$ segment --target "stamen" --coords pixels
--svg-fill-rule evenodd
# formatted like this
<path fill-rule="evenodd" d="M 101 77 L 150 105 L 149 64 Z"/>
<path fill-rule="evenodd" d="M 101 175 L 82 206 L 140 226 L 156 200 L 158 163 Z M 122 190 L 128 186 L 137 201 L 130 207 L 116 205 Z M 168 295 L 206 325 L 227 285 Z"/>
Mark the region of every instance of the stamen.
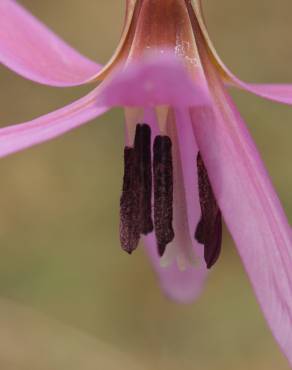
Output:
<path fill-rule="evenodd" d="M 137 158 L 135 149 L 133 148 L 126 147 L 124 151 L 124 174 L 122 195 L 120 201 L 120 239 L 122 248 L 130 254 L 137 248 L 139 242 L 140 236 L 139 204 L 140 203 L 139 194 L 139 185 L 137 173 Z"/>
<path fill-rule="evenodd" d="M 151 198 L 152 192 L 152 179 L 151 156 L 151 131 L 150 127 L 146 124 L 138 124 L 136 129 L 135 142 L 134 147 L 137 154 L 138 177 L 139 187 L 140 201 L 139 205 L 140 213 L 140 232 L 145 235 L 153 231 L 153 223 L 151 214 L 152 212 Z"/>
<path fill-rule="evenodd" d="M 202 215 L 200 221 L 197 226 L 195 234 L 195 238 L 199 243 L 204 244 L 204 256 L 207 266 L 209 269 L 215 264 L 219 257 L 221 251 L 222 233 L 222 220 L 221 213 L 214 196 L 207 172 L 200 153 L 198 153 L 197 160 L 198 182 L 200 203 Z"/>
<path fill-rule="evenodd" d="M 171 139 L 167 136 L 158 136 L 155 138 L 153 151 L 154 151 L 153 165 L 154 177 L 154 218 L 155 232 L 158 246 L 158 250 L 160 257 L 164 254 L 167 244 L 171 242 L 174 238 L 174 233 L 172 225 L 173 217 L 173 176 L 172 149 Z"/>
<path fill-rule="evenodd" d="M 161 133 L 161 135 L 166 133 L 167 121 L 169 114 L 169 106 L 165 105 L 161 105 L 161 106 L 156 107 L 155 111 L 156 111 L 157 122 Z"/>
<path fill-rule="evenodd" d="M 137 122 L 141 122 L 143 118 L 144 114 L 144 110 L 139 108 L 128 107 L 124 109 L 125 116 L 126 132 L 126 142 L 128 146 L 132 147 L 134 142 L 135 135 Z"/>
<path fill-rule="evenodd" d="M 124 153 L 124 171 L 123 188 L 120 203 L 120 237 L 122 248 L 130 254 L 137 248 L 141 234 L 147 234 L 153 231 L 152 210 L 151 200 L 152 192 L 152 179 L 151 156 L 151 130 L 149 126 L 145 124 L 138 124 L 135 129 L 134 148 L 126 147 Z"/>

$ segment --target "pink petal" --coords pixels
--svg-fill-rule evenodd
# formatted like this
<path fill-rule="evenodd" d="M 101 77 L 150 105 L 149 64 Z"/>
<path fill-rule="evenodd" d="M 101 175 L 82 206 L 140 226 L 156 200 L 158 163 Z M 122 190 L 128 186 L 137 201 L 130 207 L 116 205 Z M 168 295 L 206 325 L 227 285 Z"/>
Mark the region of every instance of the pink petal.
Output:
<path fill-rule="evenodd" d="M 292 249 L 291 230 L 277 196 L 254 144 L 239 114 L 225 91 L 216 73 L 210 65 L 206 68 L 211 87 L 213 107 L 193 108 L 193 124 L 195 135 L 207 169 L 220 208 L 222 212 L 226 223 L 232 235 L 266 319 L 277 341 L 292 365 Z"/>
<path fill-rule="evenodd" d="M 175 301 L 182 303 L 189 303 L 196 299 L 200 295 L 205 281 L 206 275 L 205 271 L 203 269 L 192 266 L 188 266 L 185 270 L 181 271 L 175 261 L 170 265 L 166 267 L 162 267 L 160 263 L 160 258 L 158 255 L 156 241 L 154 233 L 152 233 L 143 238 L 145 249 L 150 258 L 153 267 L 158 277 L 162 289 L 166 296 Z M 183 242 L 184 235 L 179 235 L 178 240 Z"/>
<path fill-rule="evenodd" d="M 171 249 L 179 253 L 180 258 L 189 258 L 190 262 L 180 268 L 176 259 L 172 260 L 168 265 L 162 267 L 160 257 L 158 256 L 156 239 L 154 233 L 143 238 L 147 253 L 151 259 L 154 269 L 158 276 L 162 289 L 168 297 L 178 302 L 187 303 L 191 302 L 197 298 L 201 292 L 207 275 L 207 270 L 203 255 L 203 247 L 196 242 L 194 238 L 194 231 L 200 217 L 200 209 L 198 197 L 196 190 L 197 186 L 196 163 L 197 148 L 192 131 L 190 119 L 187 111 L 177 111 L 177 118 L 181 119 L 177 121 L 178 127 L 175 127 L 175 116 L 171 117 L 171 121 L 168 126 L 173 145 L 174 183 L 174 219 L 173 224 L 175 232 L 175 238 L 173 242 L 168 245 L 167 250 Z M 154 116 L 148 113 L 145 117 L 144 121 L 151 125 L 153 134 L 152 140 L 158 132 Z M 181 143 L 180 140 L 184 140 L 184 148 L 179 147 Z M 195 258 L 196 262 L 190 260 Z"/>
<path fill-rule="evenodd" d="M 102 114 L 108 110 L 107 106 L 98 105 L 96 101 L 97 97 L 97 92 L 95 89 L 93 92 L 69 105 L 63 108 L 25 123 L 10 126 L 0 129 L 0 157 L 2 157 L 54 138 L 59 136 L 85 123 Z"/>
<path fill-rule="evenodd" d="M 82 84 L 92 79 L 101 68 L 101 66 L 88 59 L 80 54 L 68 45 L 22 7 L 13 0 L 1 0 L 0 5 L 0 62 L 24 77 L 40 83 L 55 86 L 70 86 Z"/>
<path fill-rule="evenodd" d="M 133 62 L 113 75 L 104 93 L 105 101 L 111 105 L 150 107 L 152 107 L 166 104 L 178 107 L 186 107 L 205 103 L 207 99 L 199 79 L 200 75 L 196 72 L 196 80 L 192 80 L 180 60 L 172 54 L 165 53 L 164 55 L 151 54 L 138 62 Z"/>
<path fill-rule="evenodd" d="M 275 101 L 286 104 L 292 104 L 292 84 L 261 84 L 247 83 L 242 81 L 236 77 L 225 67 L 225 72 L 228 73 L 229 80 L 228 83 L 229 86 L 233 86 L 244 90 L 267 99 Z"/>

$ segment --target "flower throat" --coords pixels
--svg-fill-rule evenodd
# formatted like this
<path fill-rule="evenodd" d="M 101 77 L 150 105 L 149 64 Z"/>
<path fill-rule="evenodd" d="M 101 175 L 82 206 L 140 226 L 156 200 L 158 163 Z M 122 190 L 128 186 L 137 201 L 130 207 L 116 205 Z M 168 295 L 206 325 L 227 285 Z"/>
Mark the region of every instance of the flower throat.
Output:
<path fill-rule="evenodd" d="M 174 240 L 175 234 L 173 227 L 173 189 L 174 185 L 173 172 L 172 143 L 170 137 L 166 135 L 159 135 L 155 137 L 152 152 L 151 147 L 151 128 L 146 124 L 137 124 L 133 147 L 124 147 L 124 173 L 122 193 L 120 201 L 120 239 L 122 248 L 130 254 L 137 248 L 141 235 L 147 235 L 154 230 L 157 242 L 158 253 L 162 258 L 168 244 Z M 198 153 L 196 166 L 198 175 L 198 183 L 201 212 L 201 218 L 195 230 L 194 237 L 199 243 L 204 244 L 204 255 L 207 267 L 212 267 L 217 260 L 221 250 L 222 229 L 221 214 L 212 190 L 206 169 L 200 154 Z M 154 221 L 152 218 L 152 191 L 153 193 L 153 209 Z"/>

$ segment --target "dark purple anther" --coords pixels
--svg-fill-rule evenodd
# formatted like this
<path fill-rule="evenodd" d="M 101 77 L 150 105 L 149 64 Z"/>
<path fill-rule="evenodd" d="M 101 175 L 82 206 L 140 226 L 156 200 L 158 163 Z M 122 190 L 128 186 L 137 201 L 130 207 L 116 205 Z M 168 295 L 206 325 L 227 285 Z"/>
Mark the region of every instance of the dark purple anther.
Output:
<path fill-rule="evenodd" d="M 209 269 L 215 264 L 219 257 L 221 251 L 222 233 L 222 219 L 220 210 L 218 206 L 209 180 L 207 171 L 204 164 L 200 153 L 198 153 L 197 160 L 198 181 L 201 212 L 202 213 L 200 221 L 197 226 L 195 234 L 195 238 L 199 243 L 204 244 L 204 256 L 207 266 Z"/>
<path fill-rule="evenodd" d="M 140 232 L 145 235 L 153 231 L 152 210 L 151 200 L 152 194 L 152 177 L 151 154 L 151 131 L 150 127 L 146 124 L 138 124 L 136 130 L 135 140 L 134 147 L 136 152 L 137 158 L 137 164 L 138 168 L 137 172 L 138 176 L 138 181 L 140 185 L 140 228 Z"/>
<path fill-rule="evenodd" d="M 140 226 L 139 217 L 140 213 L 139 208 L 140 201 L 139 196 L 139 186 L 137 170 L 137 157 L 134 148 L 125 147 L 124 152 L 124 174 L 122 195 L 120 201 L 120 239 L 122 248 L 128 253 L 132 253 L 137 248 L 140 237 Z"/>
<path fill-rule="evenodd" d="M 145 124 L 137 124 L 136 129 L 134 147 L 126 147 L 124 153 L 124 171 L 123 188 L 120 203 L 120 237 L 122 248 L 130 254 L 137 248 L 141 234 L 147 234 L 153 231 L 152 212 L 151 200 L 152 192 L 152 178 L 151 155 L 151 130 L 149 126 Z"/>
<path fill-rule="evenodd" d="M 155 138 L 153 151 L 154 151 L 153 165 L 154 179 L 154 223 L 159 255 L 163 257 L 167 244 L 170 243 L 174 238 L 174 233 L 172 225 L 173 217 L 173 174 L 172 151 L 172 146 L 171 139 L 167 136 L 158 136 Z"/>

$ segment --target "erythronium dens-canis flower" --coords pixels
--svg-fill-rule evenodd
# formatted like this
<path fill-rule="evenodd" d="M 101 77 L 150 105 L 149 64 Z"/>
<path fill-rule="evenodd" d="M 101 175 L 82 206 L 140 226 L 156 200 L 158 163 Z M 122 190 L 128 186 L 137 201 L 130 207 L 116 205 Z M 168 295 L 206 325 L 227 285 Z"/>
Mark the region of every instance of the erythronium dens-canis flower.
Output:
<path fill-rule="evenodd" d="M 135 250 L 141 237 L 166 294 L 173 299 L 184 302 L 192 301 L 200 292 L 208 270 L 217 260 L 221 251 L 222 217 L 230 231 L 265 317 L 277 341 L 292 364 L 292 248 L 290 227 L 258 153 L 246 127 L 227 92 L 227 86 L 237 87 L 265 98 L 288 104 L 292 104 L 292 85 L 275 85 L 248 84 L 235 77 L 220 60 L 209 38 L 203 16 L 201 0 L 127 0 L 125 22 L 120 42 L 111 60 L 103 67 L 83 56 L 69 46 L 13 0 L 1 0 L 0 5 L 0 61 L 15 72 L 38 83 L 61 87 L 100 82 L 91 93 L 63 108 L 28 122 L 0 129 L 0 156 L 5 156 L 58 136 L 93 119 L 116 106 L 123 106 L 125 111 L 126 143 L 124 154 L 125 169 L 120 207 L 120 236 L 122 248 L 131 253 Z"/>

